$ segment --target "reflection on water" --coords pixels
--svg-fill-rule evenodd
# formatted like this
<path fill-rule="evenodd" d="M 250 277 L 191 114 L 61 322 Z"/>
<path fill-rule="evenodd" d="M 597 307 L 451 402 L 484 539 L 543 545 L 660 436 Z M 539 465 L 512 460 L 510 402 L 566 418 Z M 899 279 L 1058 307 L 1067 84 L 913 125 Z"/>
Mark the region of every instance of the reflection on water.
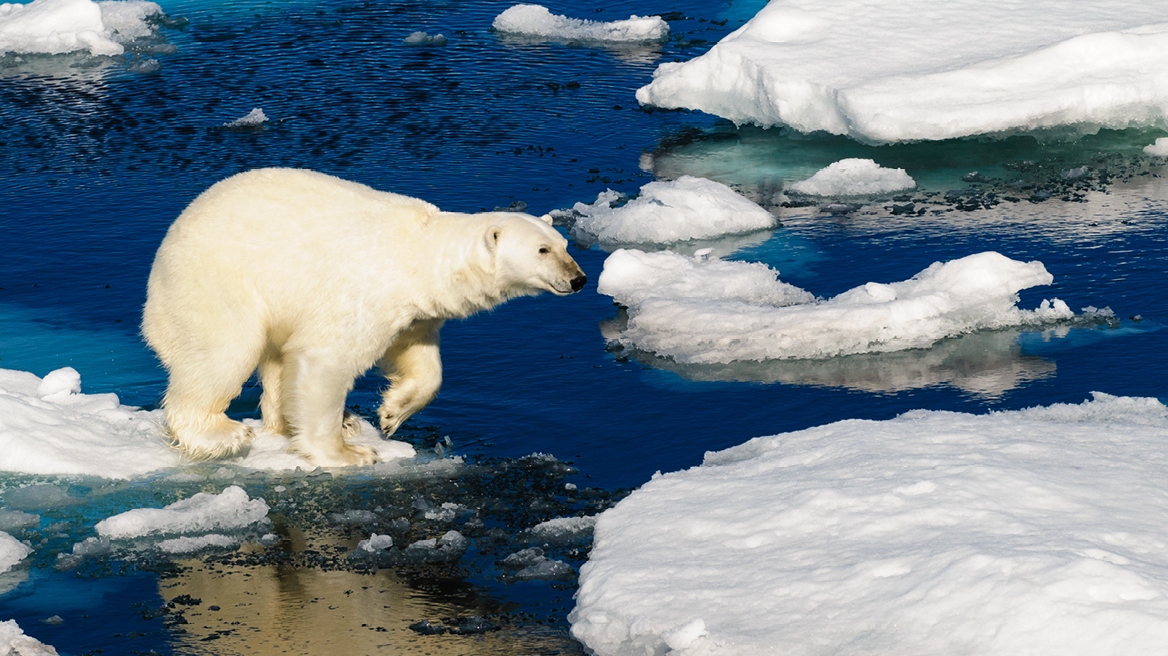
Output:
<path fill-rule="evenodd" d="M 241 549 L 239 558 L 195 559 L 177 562 L 184 572 L 159 582 L 160 595 L 171 605 L 172 643 L 176 653 L 324 655 L 329 654 L 508 654 L 579 653 L 579 647 L 564 632 L 528 626 L 521 631 L 500 621 L 514 607 L 482 594 L 457 578 L 406 578 L 390 568 L 373 572 L 335 571 L 285 564 L 244 564 L 246 556 L 263 548 Z M 356 540 L 342 540 L 322 532 L 309 535 L 298 529 L 284 527 L 282 549 L 289 553 L 327 552 L 356 546 Z M 478 633 L 425 635 L 408 627 L 426 619 L 433 624 L 455 625 L 458 619 L 489 616 L 492 630 Z"/>
<path fill-rule="evenodd" d="M 732 381 L 842 388 L 873 393 L 892 394 L 910 390 L 942 386 L 950 386 L 984 400 L 998 399 L 1008 392 L 1028 383 L 1054 376 L 1057 368 L 1054 360 L 1023 354 L 1018 342 L 1023 330 L 1011 329 L 999 331 L 984 331 L 943 340 L 926 349 L 916 349 L 886 353 L 861 354 L 817 360 L 787 360 L 741 361 L 724 364 L 686 364 L 640 351 L 619 351 L 620 356 L 630 357 L 647 366 L 674 372 L 688 381 Z M 611 342 L 617 338 L 625 323 L 623 309 L 617 318 L 601 323 L 601 333 Z M 1043 333 L 1048 337 L 1064 337 L 1070 329 L 1064 326 Z"/>

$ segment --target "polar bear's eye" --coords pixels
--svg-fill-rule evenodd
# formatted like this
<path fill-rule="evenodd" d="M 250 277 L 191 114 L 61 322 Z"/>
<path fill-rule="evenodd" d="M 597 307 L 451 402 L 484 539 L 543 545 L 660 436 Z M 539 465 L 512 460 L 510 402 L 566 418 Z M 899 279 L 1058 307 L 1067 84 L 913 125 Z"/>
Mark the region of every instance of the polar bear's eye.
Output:
<path fill-rule="evenodd" d="M 541 254 L 547 254 L 550 252 L 548 248 L 546 246 L 544 247 L 540 247 L 539 252 Z"/>

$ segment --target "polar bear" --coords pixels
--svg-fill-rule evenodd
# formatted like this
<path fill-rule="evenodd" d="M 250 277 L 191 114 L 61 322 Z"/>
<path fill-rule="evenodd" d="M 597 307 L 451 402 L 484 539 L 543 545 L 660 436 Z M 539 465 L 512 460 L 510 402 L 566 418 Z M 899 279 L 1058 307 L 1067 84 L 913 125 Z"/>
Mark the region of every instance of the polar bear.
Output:
<path fill-rule="evenodd" d="M 265 429 L 290 437 L 291 448 L 322 467 L 375 463 L 372 449 L 347 443 L 359 424 L 345 412 L 345 401 L 356 377 L 378 364 L 390 382 L 379 411 L 381 428 L 387 436 L 436 396 L 442 380 L 438 332 L 446 319 L 462 318 L 520 296 L 549 292 L 564 296 L 581 290 L 587 279 L 566 249 L 567 241 L 545 221 L 526 214 L 505 212 L 466 214 L 444 212 L 426 202 L 311 171 L 294 169 L 261 169 L 235 175 L 210 187 L 187 207 L 169 229 L 158 250 L 150 273 L 141 333 L 169 372 L 169 381 L 163 404 L 169 436 L 193 458 L 219 458 L 237 453 L 253 436 L 252 429 L 227 417 L 225 410 L 257 367 L 263 389 L 260 406 Z"/>

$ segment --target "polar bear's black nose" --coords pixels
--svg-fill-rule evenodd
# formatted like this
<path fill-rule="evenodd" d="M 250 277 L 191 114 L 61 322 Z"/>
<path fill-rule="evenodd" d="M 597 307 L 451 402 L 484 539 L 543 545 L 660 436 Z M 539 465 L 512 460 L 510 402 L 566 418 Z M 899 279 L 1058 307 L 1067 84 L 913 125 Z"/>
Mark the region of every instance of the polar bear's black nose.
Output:
<path fill-rule="evenodd" d="M 573 292 L 577 292 L 584 287 L 587 281 L 587 277 L 583 274 L 582 274 L 572 279 L 571 283 L 571 287 Z"/>

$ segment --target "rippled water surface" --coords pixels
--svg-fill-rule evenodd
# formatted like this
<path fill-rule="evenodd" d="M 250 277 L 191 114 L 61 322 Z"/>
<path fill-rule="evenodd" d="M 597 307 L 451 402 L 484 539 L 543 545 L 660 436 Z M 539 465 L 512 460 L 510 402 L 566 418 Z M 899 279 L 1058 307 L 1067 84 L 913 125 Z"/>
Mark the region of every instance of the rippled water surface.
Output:
<path fill-rule="evenodd" d="M 150 406 L 160 398 L 166 378 L 136 334 L 152 255 L 172 219 L 204 188 L 233 173 L 260 166 L 304 166 L 428 200 L 446 209 L 470 212 L 523 201 L 536 214 L 591 201 L 607 187 L 630 193 L 653 179 L 699 174 L 728 184 L 779 214 L 783 228 L 712 243 L 729 257 L 764 261 L 780 270 L 782 279 L 826 298 L 867 281 L 902 281 L 935 261 L 987 250 L 1044 263 L 1056 282 L 1021 294 L 1024 308 L 1056 296 L 1074 308 L 1111 307 L 1118 320 L 1088 327 L 969 335 L 926 350 L 821 361 L 686 367 L 646 354 L 606 351 L 605 333 L 621 320 L 610 299 L 594 291 L 607 252 L 595 245 L 573 251 L 591 281 L 582 294 L 567 298 L 524 299 L 443 329 L 445 384 L 439 398 L 406 426 L 419 445 L 449 434 L 457 452 L 473 460 L 550 453 L 576 468 L 554 480 L 609 492 L 642 484 L 654 473 L 697 465 L 705 453 L 757 437 L 847 418 L 888 418 L 913 408 L 980 411 L 1084 400 L 1093 391 L 1167 399 L 1164 272 L 1168 269 L 1168 191 L 1160 164 L 1139 153 L 1159 132 L 1103 133 L 1071 144 L 1031 138 L 870 147 L 831 137 L 735 127 L 704 114 L 644 110 L 632 96 L 660 63 L 695 57 L 758 10 L 761 2 L 548 3 L 554 13 L 605 20 L 668 13 L 674 36 L 665 45 L 625 47 L 521 40 L 492 33 L 489 24 L 511 2 L 161 2 L 169 16 L 189 19 L 187 27 L 160 31 L 177 52 L 156 55 L 162 69 L 144 76 L 127 70 L 134 60 L 34 57 L 0 69 L 0 365 L 45 374 L 64 365 L 80 370 L 85 392 L 117 392 L 125 403 Z M 304 562 L 188 562 L 156 571 L 54 573 L 48 547 L 25 582 L 0 599 L 27 631 L 66 652 L 260 653 L 273 649 L 272 632 L 327 624 L 334 633 L 289 634 L 285 643 L 308 654 L 335 640 L 374 650 L 558 654 L 579 649 L 565 634 L 571 583 L 503 583 L 490 563 L 509 552 L 483 545 L 467 570 L 361 573 Z M 857 207 L 784 206 L 783 187 L 840 158 L 858 156 L 905 169 L 922 185 L 918 192 Z M 103 516 L 180 493 L 117 489 L 84 510 L 37 509 L 68 524 L 50 544 L 65 550 Z M 418 619 L 480 614 L 511 624 L 490 636 L 422 636 L 403 628 Z M 312 528 L 315 516 L 287 508 L 292 553 L 352 547 L 359 534 Z M 367 502 L 384 491 L 341 483 L 325 489 L 319 513 Z M 187 632 L 141 612 L 184 594 L 205 599 L 185 612 Z M 365 411 L 375 406 L 379 378 L 361 380 L 349 402 Z M 261 129 L 220 129 L 257 106 L 272 120 Z M 444 47 L 406 47 L 401 40 L 416 29 L 448 36 Z M 523 521 L 604 507 L 566 502 Z M 251 388 L 234 408 L 240 416 L 255 416 L 258 391 Z M 206 610 L 246 608 L 249 593 L 265 600 L 255 615 Z M 87 615 L 70 627 L 38 624 L 37 619 Z M 389 597 L 396 614 L 390 623 L 374 611 Z M 1063 172 L 1088 165 L 1090 175 L 1069 183 Z M 236 620 L 266 642 L 243 642 Z M 425 493 L 454 498 L 452 486 Z M 338 266 L 362 268 L 337 252 Z M 683 253 L 712 244 L 678 244 Z M 585 553 L 563 554 L 578 567 Z"/>

